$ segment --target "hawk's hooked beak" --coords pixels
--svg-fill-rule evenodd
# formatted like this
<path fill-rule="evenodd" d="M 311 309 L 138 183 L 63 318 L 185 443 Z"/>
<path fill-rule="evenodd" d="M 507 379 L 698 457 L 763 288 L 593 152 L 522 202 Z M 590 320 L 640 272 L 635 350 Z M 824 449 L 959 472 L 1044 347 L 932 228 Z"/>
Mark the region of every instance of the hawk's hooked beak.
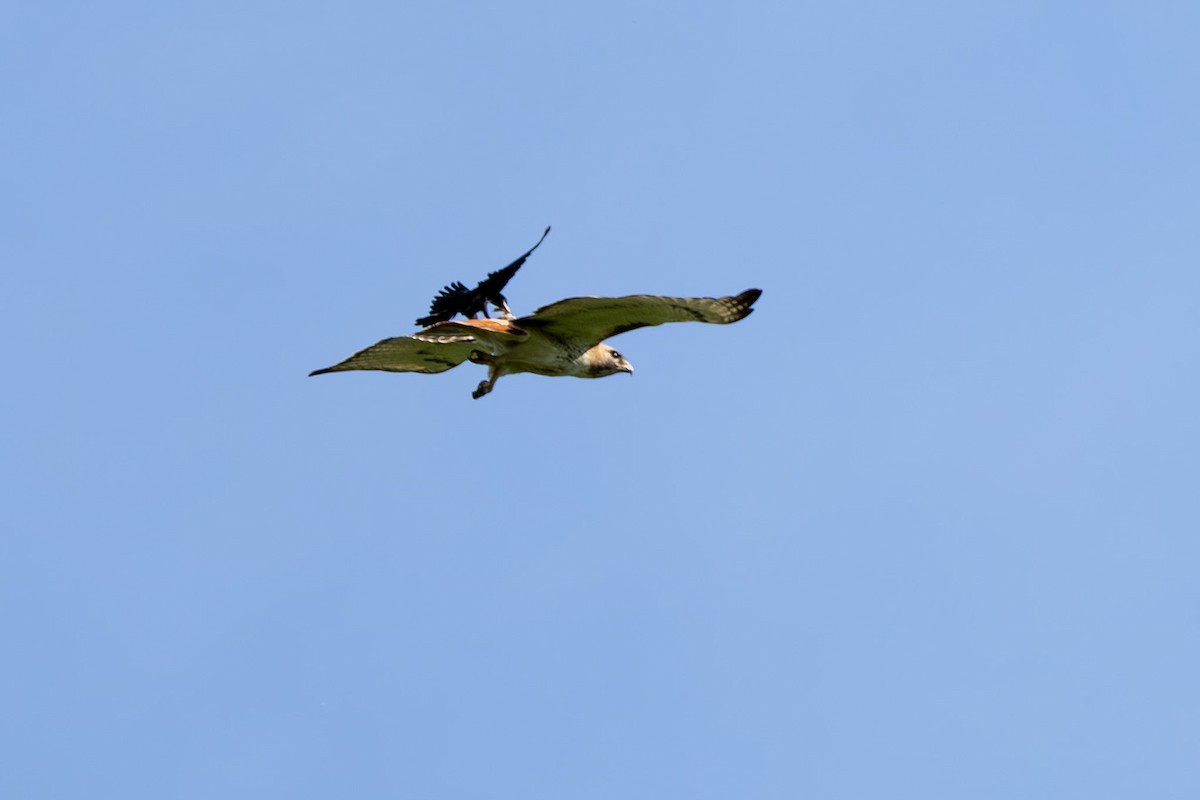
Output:
<path fill-rule="evenodd" d="M 634 369 L 631 364 L 625 361 L 625 366 L 619 370 L 622 372 L 624 372 L 632 375 L 634 373 Z"/>

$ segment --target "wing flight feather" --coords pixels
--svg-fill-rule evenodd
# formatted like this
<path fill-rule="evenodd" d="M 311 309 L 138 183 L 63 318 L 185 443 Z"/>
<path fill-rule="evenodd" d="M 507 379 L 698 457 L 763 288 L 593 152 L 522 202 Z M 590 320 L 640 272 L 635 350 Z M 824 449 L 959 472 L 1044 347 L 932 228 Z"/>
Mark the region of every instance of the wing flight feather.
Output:
<path fill-rule="evenodd" d="M 334 372 L 357 370 L 376 370 L 394 372 L 413 372 L 431 374 L 447 371 L 467 360 L 474 346 L 471 339 L 464 337 L 465 341 L 438 342 L 424 341 L 409 337 L 395 337 L 385 339 L 356 353 L 338 364 L 312 372 L 310 376 Z"/>
<path fill-rule="evenodd" d="M 515 320 L 520 328 L 539 329 L 549 334 L 579 340 L 591 346 L 615 335 L 642 327 L 655 326 L 670 322 L 695 321 L 716 324 L 728 324 L 744 318 L 753 312 L 751 307 L 761 294 L 760 289 L 749 289 L 736 296 L 717 298 L 684 298 L 650 295 L 633 295 L 621 297 L 584 297 L 568 298 L 538 309 L 532 315 Z"/>

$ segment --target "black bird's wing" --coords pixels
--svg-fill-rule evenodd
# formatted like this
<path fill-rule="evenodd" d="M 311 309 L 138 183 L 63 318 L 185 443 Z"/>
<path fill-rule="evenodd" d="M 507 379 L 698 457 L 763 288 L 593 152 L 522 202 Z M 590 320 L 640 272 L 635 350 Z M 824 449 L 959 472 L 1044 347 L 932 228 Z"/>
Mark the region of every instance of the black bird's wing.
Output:
<path fill-rule="evenodd" d="M 456 281 L 443 288 L 431 303 L 429 315 L 416 320 L 416 326 L 427 327 L 436 323 L 446 321 L 460 313 L 470 317 L 473 293 L 461 282 Z"/>
<path fill-rule="evenodd" d="M 537 243 L 522 255 L 506 266 L 489 274 L 474 290 L 475 294 L 481 299 L 507 311 L 507 305 L 505 299 L 501 293 L 506 285 L 547 236 L 551 229 L 548 225 Z"/>
<path fill-rule="evenodd" d="M 425 327 L 449 320 L 458 314 L 471 318 L 480 313 L 485 313 L 488 302 L 508 312 L 507 304 L 501 292 L 515 274 L 551 231 L 548 225 L 537 243 L 522 255 L 506 266 L 491 273 L 473 289 L 469 290 L 465 285 L 457 281 L 445 287 L 432 301 L 429 315 L 415 321 L 418 326 Z"/>

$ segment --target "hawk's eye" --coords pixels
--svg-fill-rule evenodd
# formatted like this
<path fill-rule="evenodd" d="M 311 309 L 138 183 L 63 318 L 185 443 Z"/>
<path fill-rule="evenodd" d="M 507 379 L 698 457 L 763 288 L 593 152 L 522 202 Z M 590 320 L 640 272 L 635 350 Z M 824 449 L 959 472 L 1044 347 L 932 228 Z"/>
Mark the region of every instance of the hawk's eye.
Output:
<path fill-rule="evenodd" d="M 611 354 L 614 359 L 622 359 L 622 357 L 620 353 L 614 350 L 613 350 Z"/>

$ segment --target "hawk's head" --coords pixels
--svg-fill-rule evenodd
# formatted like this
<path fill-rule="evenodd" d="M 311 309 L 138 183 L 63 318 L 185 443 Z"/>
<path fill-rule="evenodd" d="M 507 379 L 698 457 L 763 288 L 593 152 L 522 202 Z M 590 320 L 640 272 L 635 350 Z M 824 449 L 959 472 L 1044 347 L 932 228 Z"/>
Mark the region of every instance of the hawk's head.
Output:
<path fill-rule="evenodd" d="M 605 344 L 599 344 L 588 350 L 582 358 L 586 366 L 586 377 L 595 378 L 603 377 L 622 372 L 630 374 L 634 372 L 632 365 L 615 349 Z"/>

